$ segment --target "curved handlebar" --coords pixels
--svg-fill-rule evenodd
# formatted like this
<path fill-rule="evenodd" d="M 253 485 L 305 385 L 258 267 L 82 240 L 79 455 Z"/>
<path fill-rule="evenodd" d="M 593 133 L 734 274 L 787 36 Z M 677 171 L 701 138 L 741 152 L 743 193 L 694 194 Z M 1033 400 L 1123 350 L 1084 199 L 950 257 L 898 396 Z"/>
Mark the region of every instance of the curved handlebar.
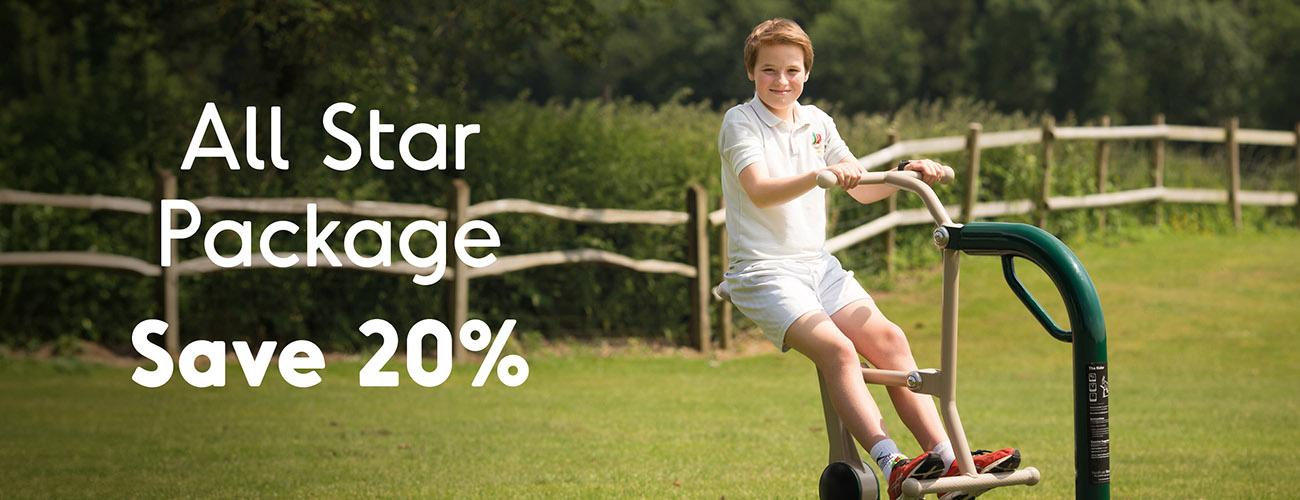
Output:
<path fill-rule="evenodd" d="M 951 225 L 953 222 L 946 209 L 930 186 L 921 180 L 920 174 L 914 171 L 887 171 L 885 172 L 871 172 L 862 176 L 858 185 L 873 184 L 887 184 L 916 193 L 921 197 L 927 209 L 937 225 Z M 837 185 L 836 178 L 832 172 L 823 170 L 817 175 L 817 185 L 825 189 Z M 948 183 L 955 178 L 955 173 L 950 167 L 944 166 L 944 175 L 940 182 Z"/>
<path fill-rule="evenodd" d="M 1003 257 L 1003 275 L 1009 286 L 1038 322 L 1055 338 L 1062 341 L 1100 346 L 1100 352 L 1104 352 L 1106 332 L 1098 294 L 1092 280 L 1080 261 L 1066 245 L 1048 232 L 1034 226 L 1025 224 L 994 222 L 971 222 L 959 228 L 948 228 L 949 240 L 944 248 L 962 251 L 971 255 L 995 255 Z M 1016 275 L 1012 257 L 1024 258 L 1039 266 L 1054 283 L 1064 302 L 1069 319 L 1070 330 L 1062 329 L 1025 288 Z"/>
<path fill-rule="evenodd" d="M 1003 254 L 1001 258 L 1004 278 L 1010 288 L 1040 324 L 1052 337 L 1065 342 L 1071 342 L 1073 338 L 1073 332 L 1060 328 L 1050 315 L 1026 288 L 1015 273 L 1014 260 L 1015 254 Z"/>
<path fill-rule="evenodd" d="M 886 178 L 891 175 L 899 175 L 921 180 L 921 175 L 914 171 L 887 171 L 885 172 L 873 172 L 865 174 L 859 182 L 859 185 L 872 184 L 881 184 L 886 183 Z M 832 188 L 838 184 L 837 179 L 833 173 L 827 170 L 822 170 L 817 177 L 817 186 L 826 189 Z M 940 181 L 942 183 L 948 183 L 955 179 L 955 173 L 953 169 L 945 165 L 943 168 L 943 176 Z"/>

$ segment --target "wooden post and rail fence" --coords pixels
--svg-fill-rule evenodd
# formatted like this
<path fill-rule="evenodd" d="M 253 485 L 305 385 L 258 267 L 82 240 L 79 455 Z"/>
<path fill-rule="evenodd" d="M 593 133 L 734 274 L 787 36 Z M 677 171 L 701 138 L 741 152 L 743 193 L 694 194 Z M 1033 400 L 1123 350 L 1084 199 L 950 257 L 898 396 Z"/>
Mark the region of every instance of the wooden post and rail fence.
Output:
<path fill-rule="evenodd" d="M 1300 226 L 1300 123 L 1291 131 L 1240 129 L 1234 117 L 1221 128 L 1164 124 L 1164 115 L 1158 115 L 1153 125 L 1111 126 L 1107 116 L 1099 126 L 1057 127 L 1049 117 L 1040 128 L 985 133 L 979 123 L 972 123 L 966 135 L 906 140 L 891 131 L 886 147 L 858 159 L 868 169 L 875 169 L 902 158 L 965 151 L 965 166 L 957 165 L 966 189 L 959 206 L 948 209 L 961 221 L 1032 213 L 1040 227 L 1045 225 L 1051 211 L 1156 202 L 1156 221 L 1164 222 L 1163 203 L 1229 204 L 1235 228 L 1243 227 L 1241 205 L 1293 206 Z M 604 250 L 583 248 L 501 256 L 488 268 L 469 268 L 448 251 L 445 277 L 451 288 L 445 310 L 453 332 L 469 318 L 469 280 L 543 266 L 592 263 L 620 266 L 637 272 L 675 274 L 689 279 L 690 343 L 705 353 L 713 348 L 710 308 L 718 306 L 719 344 L 724 349 L 732 347 L 731 304 L 711 298 L 710 246 L 711 227 L 719 234 L 716 256 L 723 267 L 728 263 L 724 205 L 710 213 L 708 192 L 699 186 L 688 186 L 685 195 L 686 211 L 571 208 L 519 199 L 501 199 L 470 204 L 470 186 L 461 179 L 450 181 L 443 208 L 423 204 L 307 198 L 231 198 L 210 196 L 191 201 L 203 212 L 302 214 L 307 203 L 317 203 L 317 212 L 369 217 L 410 218 L 447 221 L 450 235 L 467 221 L 504 213 L 532 214 L 581 223 L 686 226 L 685 263 L 651 259 L 640 260 Z M 181 325 L 179 303 L 181 276 L 273 266 L 257 255 L 250 267 L 222 268 L 203 257 L 180 261 L 166 268 L 157 264 L 162 242 L 156 241 L 153 264 L 134 257 L 94 252 L 0 252 L 0 266 L 50 266 L 83 267 L 127 271 L 157 279 L 158 314 L 171 326 L 165 335 L 165 346 L 174 357 L 179 351 Z M 1035 200 L 979 201 L 980 150 L 1033 144 L 1041 144 L 1041 183 Z M 177 178 L 169 171 L 159 171 L 154 200 L 112 196 L 52 194 L 0 189 L 0 204 L 118 211 L 152 216 L 154 227 L 161 227 L 161 200 L 178 198 Z M 1165 146 L 1168 141 L 1223 143 L 1228 150 L 1225 189 L 1168 188 L 1164 186 Z M 1242 145 L 1291 146 L 1296 154 L 1294 191 L 1241 191 L 1239 150 Z M 1096 193 L 1079 196 L 1052 196 L 1052 173 L 1056 141 L 1096 140 Z M 895 227 L 931 223 L 925 209 L 897 210 L 895 195 L 888 198 L 886 215 L 827 239 L 826 248 L 835 253 L 884 233 L 886 240 L 885 260 L 888 272 L 893 273 Z M 1122 191 L 1108 191 L 1109 143 L 1116 140 L 1151 140 L 1151 187 Z M 403 275 L 421 274 L 424 270 L 404 262 L 388 266 L 361 268 L 345 259 L 342 268 Z M 306 254 L 299 254 L 295 268 L 306 267 Z M 1098 212 L 1098 224 L 1105 226 L 1105 212 Z M 177 243 L 172 241 L 172 256 L 177 256 Z M 464 353 L 463 346 L 456 345 L 456 354 Z"/>

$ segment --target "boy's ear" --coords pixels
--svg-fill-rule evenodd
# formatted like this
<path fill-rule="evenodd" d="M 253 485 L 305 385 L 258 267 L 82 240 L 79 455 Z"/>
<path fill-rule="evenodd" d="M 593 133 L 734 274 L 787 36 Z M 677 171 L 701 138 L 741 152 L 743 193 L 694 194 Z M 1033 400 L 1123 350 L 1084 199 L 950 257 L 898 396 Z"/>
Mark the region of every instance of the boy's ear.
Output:
<path fill-rule="evenodd" d="M 747 77 L 749 81 L 753 81 L 755 80 L 752 68 L 751 70 L 747 70 Z"/>

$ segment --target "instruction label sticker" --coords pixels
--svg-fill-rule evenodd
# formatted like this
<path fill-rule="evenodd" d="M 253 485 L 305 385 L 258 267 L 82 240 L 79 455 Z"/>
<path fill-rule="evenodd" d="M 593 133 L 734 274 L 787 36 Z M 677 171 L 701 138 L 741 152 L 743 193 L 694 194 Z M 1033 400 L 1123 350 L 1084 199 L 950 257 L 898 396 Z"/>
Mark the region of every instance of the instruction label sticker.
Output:
<path fill-rule="evenodd" d="M 1093 484 L 1106 484 L 1110 482 L 1109 389 L 1106 363 L 1090 363 L 1087 369 L 1088 399 L 1087 405 L 1089 453 L 1090 463 L 1090 479 Z"/>

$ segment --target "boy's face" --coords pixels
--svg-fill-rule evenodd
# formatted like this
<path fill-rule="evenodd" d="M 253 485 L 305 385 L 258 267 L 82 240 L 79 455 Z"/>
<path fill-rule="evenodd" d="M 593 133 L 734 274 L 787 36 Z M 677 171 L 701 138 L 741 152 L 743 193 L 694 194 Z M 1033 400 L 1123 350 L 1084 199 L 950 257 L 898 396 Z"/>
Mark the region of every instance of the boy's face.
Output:
<path fill-rule="evenodd" d="M 790 44 L 773 44 L 759 47 L 755 64 L 748 76 L 755 84 L 755 90 L 761 101 L 779 117 L 787 120 L 792 106 L 800 96 L 809 74 L 804 67 L 804 54 L 798 46 Z"/>

